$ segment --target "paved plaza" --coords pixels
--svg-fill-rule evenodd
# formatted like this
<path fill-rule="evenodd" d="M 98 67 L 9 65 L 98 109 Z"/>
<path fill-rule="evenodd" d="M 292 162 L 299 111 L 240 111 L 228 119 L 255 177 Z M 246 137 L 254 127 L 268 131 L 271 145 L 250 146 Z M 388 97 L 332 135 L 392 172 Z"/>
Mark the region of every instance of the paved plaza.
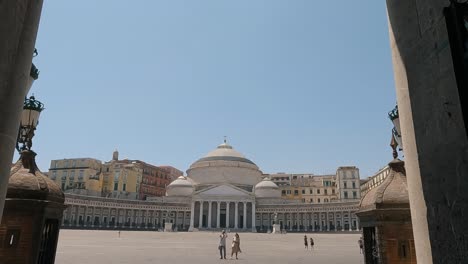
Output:
<path fill-rule="evenodd" d="M 62 230 L 61 229 L 57 252 L 56 264 L 138 264 L 161 263 L 176 264 L 243 263 L 272 264 L 276 263 L 287 264 L 296 263 L 353 264 L 364 263 L 357 244 L 360 234 L 311 234 L 315 242 L 315 249 L 311 251 L 305 251 L 303 243 L 303 234 L 274 234 L 240 233 L 241 239 L 241 248 L 243 253 L 239 254 L 239 260 L 230 260 L 230 249 L 227 250 L 227 260 L 220 260 L 218 249 L 218 233 L 207 232 L 179 233 L 148 232 L 132 231 L 122 231 L 120 239 L 117 231 Z M 233 233 L 228 233 L 228 242 L 232 241 Z"/>

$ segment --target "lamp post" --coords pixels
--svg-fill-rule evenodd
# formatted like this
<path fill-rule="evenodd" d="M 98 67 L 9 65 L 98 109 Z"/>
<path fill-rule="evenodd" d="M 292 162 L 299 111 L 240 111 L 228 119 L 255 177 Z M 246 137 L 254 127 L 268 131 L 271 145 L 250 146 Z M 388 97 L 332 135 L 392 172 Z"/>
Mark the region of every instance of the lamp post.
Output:
<path fill-rule="evenodd" d="M 400 121 L 399 118 L 398 105 L 396 105 L 394 109 L 389 112 L 388 115 L 389 118 L 392 122 L 394 126 L 392 130 L 392 133 L 395 140 L 399 147 L 399 150 L 402 151 L 403 149 L 403 145 L 401 135 Z"/>
<path fill-rule="evenodd" d="M 39 117 L 42 110 L 44 110 L 44 104 L 37 100 L 36 100 L 34 96 L 29 97 L 25 99 L 23 107 L 23 111 L 21 117 L 17 140 L 16 149 L 20 152 L 24 150 L 31 150 L 32 144 L 32 139 L 34 136 L 34 132 L 36 129 L 39 122 Z M 22 146 L 19 145 L 22 144 Z"/>

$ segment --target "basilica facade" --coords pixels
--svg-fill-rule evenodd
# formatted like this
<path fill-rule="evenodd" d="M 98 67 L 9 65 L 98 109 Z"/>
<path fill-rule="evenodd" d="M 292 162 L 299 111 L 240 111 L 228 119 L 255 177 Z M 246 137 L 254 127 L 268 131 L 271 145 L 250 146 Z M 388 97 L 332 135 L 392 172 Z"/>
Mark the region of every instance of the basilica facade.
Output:
<path fill-rule="evenodd" d="M 226 229 L 239 231 L 264 232 L 271 230 L 276 214 L 278 223 L 285 231 L 345 231 L 360 230 L 359 222 L 355 214 L 359 207 L 359 199 L 337 199 L 327 203 L 305 203 L 299 200 L 284 199 L 280 188 L 253 162 L 237 151 L 225 141 L 215 149 L 193 163 L 187 171 L 187 176 L 180 176 L 166 187 L 166 196 L 149 198 L 145 201 L 128 200 L 67 194 L 66 199 L 67 209 L 64 214 L 63 228 L 128 229 L 156 229 L 186 231 L 213 230 Z"/>

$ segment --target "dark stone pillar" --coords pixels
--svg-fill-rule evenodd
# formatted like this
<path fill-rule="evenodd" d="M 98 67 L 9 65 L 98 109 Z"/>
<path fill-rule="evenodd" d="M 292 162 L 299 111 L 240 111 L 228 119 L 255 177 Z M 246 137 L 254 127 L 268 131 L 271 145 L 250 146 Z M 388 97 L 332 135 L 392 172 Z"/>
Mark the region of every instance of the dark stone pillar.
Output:
<path fill-rule="evenodd" d="M 19 124 L 20 116 L 22 109 L 24 99 L 28 91 L 27 83 L 29 78 L 33 54 L 43 1 L 41 0 L 6 0 L 0 2 L 0 107 L 0 145 L 1 149 L 0 154 L 0 221 L 2 216 L 7 188 Z"/>
<path fill-rule="evenodd" d="M 465 225 L 468 214 L 468 143 L 458 90 L 456 81 L 443 9 L 449 5 L 449 1 L 435 0 L 387 0 L 390 35 L 396 87 L 406 165 L 408 187 L 417 259 L 418 263 L 430 264 L 435 263 L 461 263 L 468 259 L 468 230 Z"/>

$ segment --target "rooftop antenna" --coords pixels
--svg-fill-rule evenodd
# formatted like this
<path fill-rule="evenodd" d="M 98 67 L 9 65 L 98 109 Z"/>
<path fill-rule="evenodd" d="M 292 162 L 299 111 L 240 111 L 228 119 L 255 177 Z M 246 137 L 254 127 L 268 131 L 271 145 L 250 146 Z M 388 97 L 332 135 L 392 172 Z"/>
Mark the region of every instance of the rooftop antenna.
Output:
<path fill-rule="evenodd" d="M 228 137 L 224 136 L 224 143 L 227 143 L 227 138 Z"/>

